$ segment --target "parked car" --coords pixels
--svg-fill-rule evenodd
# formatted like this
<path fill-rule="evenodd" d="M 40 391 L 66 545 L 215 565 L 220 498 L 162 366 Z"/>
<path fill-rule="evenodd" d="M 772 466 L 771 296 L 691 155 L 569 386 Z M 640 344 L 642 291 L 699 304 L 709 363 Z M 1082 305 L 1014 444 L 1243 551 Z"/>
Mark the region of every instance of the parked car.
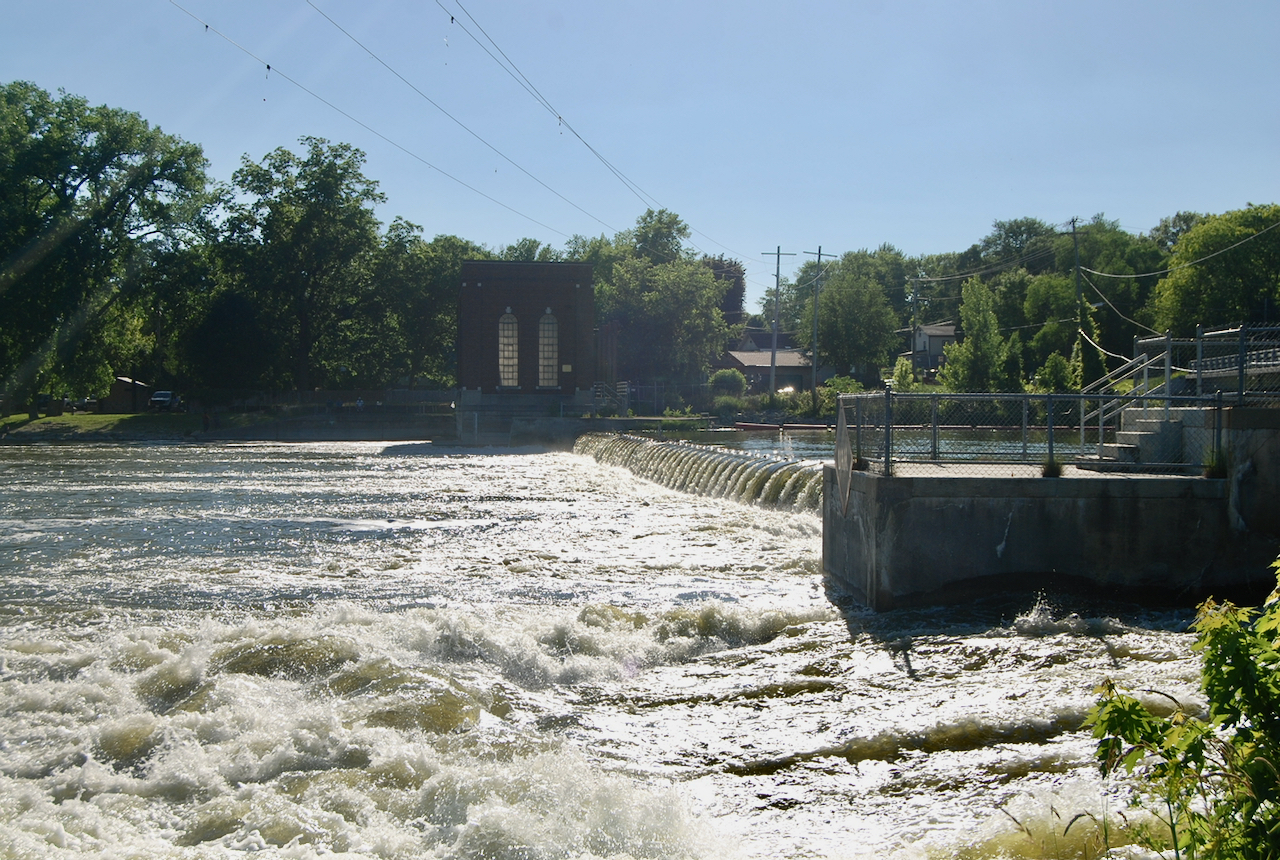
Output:
<path fill-rule="evenodd" d="M 159 411 L 172 411 L 178 409 L 181 403 L 180 398 L 176 393 L 168 390 L 158 390 L 153 393 L 148 404 L 149 409 Z"/>

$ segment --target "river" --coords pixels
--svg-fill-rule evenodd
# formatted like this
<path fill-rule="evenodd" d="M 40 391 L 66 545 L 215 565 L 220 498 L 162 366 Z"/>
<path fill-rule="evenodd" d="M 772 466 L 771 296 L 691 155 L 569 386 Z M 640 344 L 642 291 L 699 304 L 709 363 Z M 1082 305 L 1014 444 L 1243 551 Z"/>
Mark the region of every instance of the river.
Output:
<path fill-rule="evenodd" d="M 1126 787 L 1099 778 L 1083 721 L 1102 679 L 1195 702 L 1198 668 L 1186 629 L 1191 613 L 1010 594 L 960 607 L 895 612 L 835 611 L 820 587 L 821 520 L 814 510 L 776 510 L 670 489 L 576 453 L 442 450 L 429 444 L 0 446 L 0 857 L 202 858 L 242 856 L 401 858 L 945 858 L 1094 856 L 1102 816 L 1122 814 Z"/>

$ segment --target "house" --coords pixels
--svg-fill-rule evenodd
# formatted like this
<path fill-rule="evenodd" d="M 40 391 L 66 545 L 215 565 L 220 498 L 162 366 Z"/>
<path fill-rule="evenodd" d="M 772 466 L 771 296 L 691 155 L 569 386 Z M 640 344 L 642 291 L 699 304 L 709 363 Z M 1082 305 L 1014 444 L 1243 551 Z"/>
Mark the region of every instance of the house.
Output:
<path fill-rule="evenodd" d="M 812 365 L 808 355 L 797 349 L 780 349 L 776 352 L 776 367 L 772 359 L 773 353 L 771 349 L 728 350 L 712 364 L 713 369 L 735 369 L 740 371 L 747 380 L 749 393 L 768 392 L 771 368 L 773 368 L 776 388 L 780 390 L 791 388 L 797 391 L 807 390 L 812 380 Z"/>
<path fill-rule="evenodd" d="M 910 350 L 907 354 L 911 359 L 914 370 L 918 372 L 936 371 L 945 363 L 944 345 L 956 342 L 956 326 L 950 322 L 917 326 L 910 330 Z"/>

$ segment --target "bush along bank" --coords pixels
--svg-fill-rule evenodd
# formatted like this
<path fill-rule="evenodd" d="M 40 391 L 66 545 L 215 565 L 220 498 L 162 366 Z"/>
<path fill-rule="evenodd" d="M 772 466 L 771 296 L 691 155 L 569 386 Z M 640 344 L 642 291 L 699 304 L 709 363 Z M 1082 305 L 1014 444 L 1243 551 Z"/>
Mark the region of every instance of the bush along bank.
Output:
<path fill-rule="evenodd" d="M 1242 858 L 1246 860 L 1280 860 L 1280 584 L 1259 610 L 1209 600 L 1200 606 L 1195 623 L 1196 647 L 1202 654 L 1201 686 L 1208 701 L 1208 716 L 1193 714 L 1180 702 L 1169 717 L 1155 717 L 1135 698 L 1118 690 L 1110 680 L 1099 689 L 1103 696 L 1088 718 L 1098 739 L 1097 756 L 1104 775 L 1123 770 L 1138 777 L 1138 791 L 1133 800 L 1159 822 L 1135 834 L 1143 846 L 1176 858 Z"/>

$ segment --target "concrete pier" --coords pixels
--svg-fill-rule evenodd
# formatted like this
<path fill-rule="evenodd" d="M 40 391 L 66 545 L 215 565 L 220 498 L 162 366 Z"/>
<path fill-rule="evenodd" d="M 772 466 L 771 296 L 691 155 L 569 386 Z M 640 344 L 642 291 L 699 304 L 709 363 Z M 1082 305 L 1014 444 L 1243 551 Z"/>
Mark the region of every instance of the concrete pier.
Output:
<path fill-rule="evenodd" d="M 1021 475 L 994 477 L 957 465 L 905 469 L 891 477 L 853 471 L 847 505 L 842 500 L 834 466 L 826 466 L 824 477 L 823 571 L 827 594 L 836 604 L 859 603 L 878 610 L 970 599 L 1002 590 L 1080 588 L 1110 595 L 1190 602 L 1206 594 L 1269 587 L 1275 580 L 1267 564 L 1275 558 L 1274 542 L 1252 540 L 1233 528 L 1229 511 L 1231 480 L 1194 477 L 1138 475 L 1098 475 L 1069 468 L 1063 477 L 1045 478 L 1023 466 Z"/>

